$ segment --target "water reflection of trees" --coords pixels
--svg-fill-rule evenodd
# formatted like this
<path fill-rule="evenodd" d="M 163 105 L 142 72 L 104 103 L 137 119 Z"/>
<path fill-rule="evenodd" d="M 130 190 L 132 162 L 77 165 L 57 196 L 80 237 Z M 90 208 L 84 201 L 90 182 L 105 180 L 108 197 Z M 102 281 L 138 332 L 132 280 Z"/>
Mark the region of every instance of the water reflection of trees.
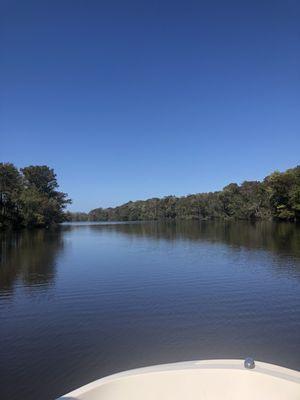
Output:
<path fill-rule="evenodd" d="M 300 225 L 291 223 L 253 222 L 229 222 L 211 221 L 207 222 L 187 221 L 181 222 L 168 222 L 164 223 L 156 222 L 89 225 L 89 229 L 96 231 L 103 230 L 146 239 L 174 241 L 179 240 L 186 240 L 198 242 L 207 241 L 226 244 L 231 246 L 257 250 L 266 250 L 275 253 L 280 257 L 291 256 L 300 260 Z M 63 226 L 59 229 L 51 230 L 40 229 L 31 231 L 25 230 L 18 232 L 0 232 L 0 290 L 11 289 L 16 281 L 20 279 L 28 286 L 41 284 L 50 286 L 55 276 L 55 268 L 57 256 L 63 247 L 63 234 L 85 228 L 80 226 Z"/>
<path fill-rule="evenodd" d="M 237 247 L 244 247 L 250 249 L 259 249 L 266 250 L 282 254 L 291 254 L 300 258 L 300 225 L 292 223 L 259 222 L 235 221 L 230 222 L 210 221 L 206 222 L 188 221 L 181 222 L 172 222 L 160 223 L 152 222 L 129 224 L 97 225 L 91 226 L 91 229 L 104 229 L 130 235 L 148 238 L 170 240 L 183 240 L 220 242 Z"/>
<path fill-rule="evenodd" d="M 55 268 L 58 252 L 62 250 L 63 242 L 60 229 L 50 230 L 40 229 L 38 230 L 24 230 L 17 232 L 4 232 L 0 234 L 0 289 L 4 290 L 12 288 L 16 280 L 20 279 L 28 286 L 41 284 L 42 285 L 51 285 L 55 276 Z"/>

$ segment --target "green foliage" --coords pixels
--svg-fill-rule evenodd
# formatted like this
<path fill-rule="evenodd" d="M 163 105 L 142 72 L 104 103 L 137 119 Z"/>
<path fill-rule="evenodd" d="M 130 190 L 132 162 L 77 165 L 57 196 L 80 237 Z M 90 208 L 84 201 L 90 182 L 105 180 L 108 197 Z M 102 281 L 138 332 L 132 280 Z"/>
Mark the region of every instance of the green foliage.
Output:
<path fill-rule="evenodd" d="M 194 194 L 182 197 L 168 196 L 161 199 L 155 198 L 142 201 L 130 202 L 114 208 L 98 208 L 89 212 L 89 221 L 128 221 L 174 219 L 190 220 L 225 219 L 258 220 L 263 219 L 300 220 L 300 166 L 282 173 L 276 172 L 265 178 L 264 182 L 252 181 L 246 181 L 241 184 L 231 183 L 218 192 Z"/>
<path fill-rule="evenodd" d="M 55 196 L 56 192 L 55 189 L 59 186 L 56 179 L 56 175 L 53 169 L 51 169 L 47 166 L 30 166 L 21 169 L 22 175 L 23 173 L 25 187 L 31 188 L 29 187 L 35 188 L 42 193 L 47 194 L 50 196 Z"/>
<path fill-rule="evenodd" d="M 4 228 L 10 226 L 14 226 L 19 223 L 20 220 L 19 199 L 22 187 L 22 179 L 20 174 L 13 164 L 9 163 L 0 163 L 0 228 Z"/>
<path fill-rule="evenodd" d="M 6 163 L 0 163 L 0 227 L 13 227 L 26 226 L 30 227 L 39 226 L 48 226 L 55 223 L 59 223 L 65 220 L 65 214 L 64 209 L 71 201 L 65 193 L 57 191 L 58 185 L 56 175 L 53 170 L 46 166 L 31 166 L 24 168 L 19 171 L 12 164 Z"/>
<path fill-rule="evenodd" d="M 277 171 L 265 178 L 263 182 L 253 181 L 246 181 L 241 184 L 231 183 L 221 191 L 195 194 L 182 197 L 168 196 L 161 199 L 155 198 L 142 201 L 129 202 L 120 206 L 112 208 L 98 208 L 87 213 L 65 213 L 65 206 L 71 202 L 66 194 L 57 190 L 58 186 L 56 175 L 53 170 L 46 166 L 30 166 L 19 170 L 11 163 L 0 163 L 0 227 L 37 226 L 47 226 L 54 223 L 59 223 L 65 220 L 74 221 L 130 221 L 153 220 L 170 220 L 174 219 L 189 220 L 224 219 L 243 219 L 247 220 L 272 219 L 295 221 L 300 220 L 300 166 L 281 173 Z"/>
<path fill-rule="evenodd" d="M 80 212 L 67 212 L 66 215 L 66 221 L 73 222 L 82 222 L 87 221 L 89 220 L 89 216 L 88 213 Z"/>
<path fill-rule="evenodd" d="M 269 196 L 269 199 L 272 215 L 276 218 L 284 220 L 299 220 L 300 216 L 300 166 L 293 169 L 289 169 L 283 173 L 277 171 L 265 178 L 264 183 Z"/>

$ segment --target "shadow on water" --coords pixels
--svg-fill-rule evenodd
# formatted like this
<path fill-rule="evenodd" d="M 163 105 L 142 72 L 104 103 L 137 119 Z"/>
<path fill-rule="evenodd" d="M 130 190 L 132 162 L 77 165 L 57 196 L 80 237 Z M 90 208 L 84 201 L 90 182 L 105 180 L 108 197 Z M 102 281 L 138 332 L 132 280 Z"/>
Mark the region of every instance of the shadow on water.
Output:
<path fill-rule="evenodd" d="M 63 247 L 63 242 L 61 229 L 49 230 L 42 229 L 38 230 L 25 230 L 14 232 L 2 232 L 0 235 L 0 290 L 11 290 L 18 279 L 24 284 L 27 286 L 42 284 L 47 286 L 52 284 L 55 274 L 56 257 Z"/>
<path fill-rule="evenodd" d="M 100 232 L 116 233 L 130 237 L 158 241 L 183 241 L 221 243 L 234 248 L 244 248 L 250 250 L 261 250 L 274 253 L 280 259 L 285 259 L 290 256 L 300 260 L 300 225 L 291 223 L 257 222 L 237 221 L 233 222 L 211 221 L 181 221 L 177 222 L 149 222 L 127 223 L 78 224 L 68 224 L 55 229 L 24 230 L 15 232 L 0 232 L 0 290 L 12 291 L 15 282 L 19 280 L 28 287 L 41 284 L 46 286 L 52 284 L 55 277 L 56 259 L 59 253 L 64 249 L 64 234 L 87 228 L 95 233 Z"/>
<path fill-rule="evenodd" d="M 192 221 L 182 221 L 178 222 L 169 222 L 161 223 L 155 222 L 116 224 L 90 225 L 90 229 L 95 230 L 103 230 L 112 231 L 127 235 L 139 237 L 150 238 L 156 240 L 163 240 L 174 241 L 178 240 L 201 241 L 219 242 L 234 247 L 242 247 L 253 250 L 262 250 L 271 251 L 281 255 L 285 255 L 292 254 L 300 258 L 300 225 L 291 223 L 233 221 L 224 222 L 220 221 L 206 221 L 202 222 Z"/>

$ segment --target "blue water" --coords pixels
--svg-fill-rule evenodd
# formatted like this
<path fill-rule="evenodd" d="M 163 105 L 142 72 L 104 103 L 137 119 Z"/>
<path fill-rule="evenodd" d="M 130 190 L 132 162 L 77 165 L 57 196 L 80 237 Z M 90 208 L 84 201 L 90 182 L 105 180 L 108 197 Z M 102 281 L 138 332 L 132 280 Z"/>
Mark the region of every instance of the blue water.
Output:
<path fill-rule="evenodd" d="M 195 359 L 220 358 L 244 358 L 250 354 L 256 359 L 300 370 L 300 226 L 293 224 L 257 223 L 186 222 L 182 223 L 70 224 L 53 230 L 26 231 L 2 234 L 0 241 L 1 256 L 0 263 L 0 399 L 53 399 L 77 387 L 108 374 L 123 370 L 152 364 Z"/>

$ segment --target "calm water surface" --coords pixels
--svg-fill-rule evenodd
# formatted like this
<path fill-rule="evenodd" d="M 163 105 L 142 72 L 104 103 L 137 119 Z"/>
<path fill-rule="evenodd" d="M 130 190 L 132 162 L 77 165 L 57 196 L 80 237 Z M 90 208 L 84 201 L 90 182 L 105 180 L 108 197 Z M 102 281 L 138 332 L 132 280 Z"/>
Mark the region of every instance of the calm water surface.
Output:
<path fill-rule="evenodd" d="M 0 236 L 0 399 L 49 400 L 100 377 L 118 371 L 152 364 L 195 359 L 220 358 L 243 358 L 249 354 L 258 359 L 300 370 L 300 227 L 292 224 L 256 223 L 209 223 L 138 223 L 134 224 L 66 225 L 54 230 L 24 231 Z"/>

